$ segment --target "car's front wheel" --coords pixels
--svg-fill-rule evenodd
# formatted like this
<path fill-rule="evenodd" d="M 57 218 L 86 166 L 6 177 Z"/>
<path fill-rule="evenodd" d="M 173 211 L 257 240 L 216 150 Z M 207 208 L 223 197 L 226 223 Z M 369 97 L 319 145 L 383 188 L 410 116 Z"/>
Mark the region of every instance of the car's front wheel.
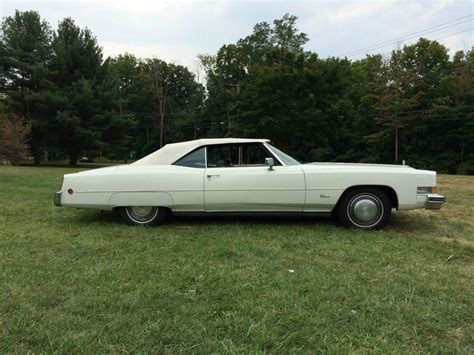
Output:
<path fill-rule="evenodd" d="M 169 215 L 169 211 L 165 208 L 152 206 L 129 206 L 120 208 L 120 214 L 123 219 L 129 224 L 134 225 L 158 225 L 165 221 Z"/>
<path fill-rule="evenodd" d="M 338 219 L 344 226 L 355 227 L 363 229 L 378 229 L 382 228 L 388 223 L 391 213 L 392 204 L 390 199 L 386 193 L 381 189 L 375 188 L 355 188 L 345 193 L 342 197 L 338 204 L 336 211 Z"/>

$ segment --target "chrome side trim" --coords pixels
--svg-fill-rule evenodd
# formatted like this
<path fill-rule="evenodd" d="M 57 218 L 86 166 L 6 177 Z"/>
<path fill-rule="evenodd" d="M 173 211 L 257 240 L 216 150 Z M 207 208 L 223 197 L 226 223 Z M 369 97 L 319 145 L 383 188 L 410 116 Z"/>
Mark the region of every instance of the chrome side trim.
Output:
<path fill-rule="evenodd" d="M 215 211 L 173 211 L 173 216 L 196 216 L 202 217 L 206 216 L 211 217 L 225 216 L 248 217 L 257 217 L 261 216 L 276 217 L 294 216 L 305 217 L 303 216 L 312 217 L 329 217 L 333 214 L 331 212 L 307 211 L 309 212 L 301 211 L 221 211 L 223 212 Z"/>

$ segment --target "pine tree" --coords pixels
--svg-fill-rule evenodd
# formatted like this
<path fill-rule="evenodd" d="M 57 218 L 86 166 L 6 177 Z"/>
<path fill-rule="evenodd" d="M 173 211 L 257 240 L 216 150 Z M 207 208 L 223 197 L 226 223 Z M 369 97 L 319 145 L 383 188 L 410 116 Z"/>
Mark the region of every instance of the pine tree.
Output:
<path fill-rule="evenodd" d="M 100 104 L 97 100 L 97 85 L 101 77 L 102 51 L 89 29 L 79 29 L 72 19 L 67 18 L 60 22 L 52 43 L 54 57 L 51 62 L 50 67 L 53 73 L 53 79 L 57 87 L 56 96 L 61 97 L 58 101 L 56 119 L 56 129 L 58 143 L 69 157 L 70 165 L 75 165 L 80 154 L 85 149 L 96 148 L 101 138 L 101 126 L 103 122 L 97 115 Z"/>
<path fill-rule="evenodd" d="M 0 47 L 0 66 L 2 70 L 0 82 L 3 88 L 4 98 L 10 110 L 23 117 L 31 127 L 31 143 L 35 164 L 39 164 L 42 148 L 47 142 L 48 134 L 51 124 L 51 115 L 52 99 L 51 92 L 52 84 L 49 80 L 50 76 L 48 64 L 51 59 L 51 31 L 47 22 L 41 19 L 39 14 L 34 11 L 21 12 L 17 10 L 13 16 L 4 18 L 2 24 L 3 36 Z"/>

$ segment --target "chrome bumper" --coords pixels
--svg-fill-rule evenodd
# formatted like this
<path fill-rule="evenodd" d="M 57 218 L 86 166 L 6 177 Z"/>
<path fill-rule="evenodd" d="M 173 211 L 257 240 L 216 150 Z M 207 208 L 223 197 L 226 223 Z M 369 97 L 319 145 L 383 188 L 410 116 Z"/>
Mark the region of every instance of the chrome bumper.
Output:
<path fill-rule="evenodd" d="M 446 197 L 438 194 L 428 194 L 427 196 L 427 200 L 425 205 L 425 209 L 432 209 L 430 210 L 437 209 L 441 209 L 442 205 L 446 202 Z"/>
<path fill-rule="evenodd" d="M 60 190 L 59 192 L 55 192 L 54 197 L 54 204 L 57 206 L 61 206 L 61 196 L 62 194 Z"/>

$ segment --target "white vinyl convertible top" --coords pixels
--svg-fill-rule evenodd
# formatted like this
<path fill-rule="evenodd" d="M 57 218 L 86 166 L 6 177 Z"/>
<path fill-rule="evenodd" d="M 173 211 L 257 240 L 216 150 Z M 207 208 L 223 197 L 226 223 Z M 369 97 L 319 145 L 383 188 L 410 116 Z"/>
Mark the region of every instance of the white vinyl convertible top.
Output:
<path fill-rule="evenodd" d="M 216 138 L 214 139 L 202 139 L 183 142 L 168 144 L 164 146 L 160 149 L 131 164 L 132 165 L 168 165 L 172 164 L 188 153 L 201 146 L 221 144 L 244 143 L 254 143 L 258 142 L 260 143 L 269 142 L 269 139 L 255 139 L 233 138 Z"/>

